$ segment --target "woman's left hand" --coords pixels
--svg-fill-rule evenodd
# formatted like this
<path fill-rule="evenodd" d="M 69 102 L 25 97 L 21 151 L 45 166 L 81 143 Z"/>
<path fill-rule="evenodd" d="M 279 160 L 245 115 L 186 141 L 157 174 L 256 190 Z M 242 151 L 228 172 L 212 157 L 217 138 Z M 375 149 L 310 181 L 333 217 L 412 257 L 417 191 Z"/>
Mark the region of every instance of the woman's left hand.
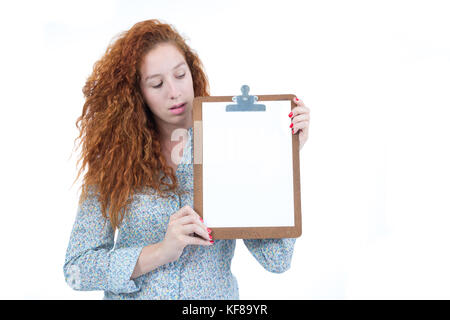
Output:
<path fill-rule="evenodd" d="M 289 115 L 291 118 L 291 126 L 293 135 L 299 133 L 299 151 L 303 146 L 308 138 L 309 129 L 310 115 L 310 108 L 306 107 L 302 100 L 295 98 L 292 99 L 297 106 L 290 111 L 292 111 Z"/>

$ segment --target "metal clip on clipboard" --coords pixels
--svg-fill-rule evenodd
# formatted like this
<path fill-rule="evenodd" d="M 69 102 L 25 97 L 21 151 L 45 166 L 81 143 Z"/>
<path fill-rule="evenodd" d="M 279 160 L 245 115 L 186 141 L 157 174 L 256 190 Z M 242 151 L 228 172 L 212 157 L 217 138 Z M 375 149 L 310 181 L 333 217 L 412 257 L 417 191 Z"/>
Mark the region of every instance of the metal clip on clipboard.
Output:
<path fill-rule="evenodd" d="M 252 96 L 248 95 L 250 89 L 248 85 L 243 85 L 241 88 L 242 95 L 238 96 L 235 96 L 231 99 L 237 104 L 226 105 L 226 112 L 240 112 L 266 111 L 266 106 L 263 104 L 254 104 L 258 100 L 258 96 Z"/>

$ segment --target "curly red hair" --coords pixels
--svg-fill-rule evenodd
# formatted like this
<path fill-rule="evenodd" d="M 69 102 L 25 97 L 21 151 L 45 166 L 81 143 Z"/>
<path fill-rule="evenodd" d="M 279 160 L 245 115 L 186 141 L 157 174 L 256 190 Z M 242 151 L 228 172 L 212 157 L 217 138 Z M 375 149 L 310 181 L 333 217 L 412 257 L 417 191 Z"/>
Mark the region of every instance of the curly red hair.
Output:
<path fill-rule="evenodd" d="M 157 45 L 161 43 L 170 43 L 175 45 L 184 56 L 192 75 L 194 96 L 209 96 L 209 85 L 200 60 L 173 26 L 154 20 L 146 20 L 136 24 L 129 30 L 119 34 L 118 38 L 109 45 L 104 55 L 94 65 L 92 74 L 88 78 L 82 90 L 85 98 L 82 114 L 76 121 L 76 125 L 80 132 L 75 141 L 79 139 L 82 149 L 77 165 L 82 161 L 82 165 L 75 180 L 76 182 L 86 167 L 88 168 L 83 180 L 80 204 L 85 200 L 92 186 L 97 193 L 105 223 L 108 218 L 114 230 L 119 227 L 131 202 L 132 195 L 148 187 L 157 191 L 162 197 L 166 197 L 178 188 L 178 183 L 172 168 L 167 164 L 162 154 L 158 131 L 151 112 L 144 99 L 139 86 L 141 76 L 139 72 L 144 56 Z"/>

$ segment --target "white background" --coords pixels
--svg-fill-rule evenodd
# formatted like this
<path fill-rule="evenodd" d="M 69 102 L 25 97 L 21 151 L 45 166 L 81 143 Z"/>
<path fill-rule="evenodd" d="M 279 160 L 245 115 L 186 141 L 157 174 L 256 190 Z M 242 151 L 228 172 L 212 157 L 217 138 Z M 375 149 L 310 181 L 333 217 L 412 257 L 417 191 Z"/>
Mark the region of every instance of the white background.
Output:
<path fill-rule="evenodd" d="M 310 138 L 301 152 L 301 172 L 303 235 L 297 240 L 291 268 L 284 274 L 271 274 L 260 266 L 239 240 L 231 269 L 238 279 L 241 299 L 450 299 L 449 247 L 450 241 L 449 169 L 450 67 L 450 7 L 446 1 L 99 1 L 2 1 L 0 5 L 1 142 L 0 299 L 101 299 L 104 292 L 75 292 L 67 286 L 63 277 L 63 262 L 77 206 L 79 183 L 74 185 L 77 155 L 72 153 L 74 140 L 78 134 L 75 124 L 83 106 L 82 85 L 114 36 L 143 20 L 157 18 L 176 27 L 203 61 L 210 81 L 212 95 L 234 95 L 243 83 L 250 86 L 252 94 L 297 94 L 311 110 Z"/>

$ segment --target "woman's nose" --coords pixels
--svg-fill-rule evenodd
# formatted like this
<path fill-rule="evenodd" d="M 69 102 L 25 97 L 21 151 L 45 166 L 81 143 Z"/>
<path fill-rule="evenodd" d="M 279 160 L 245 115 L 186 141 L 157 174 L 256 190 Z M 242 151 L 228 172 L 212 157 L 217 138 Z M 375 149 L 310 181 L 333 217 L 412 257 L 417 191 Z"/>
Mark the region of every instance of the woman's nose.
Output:
<path fill-rule="evenodd" d="M 167 81 L 167 87 L 170 100 L 171 99 L 175 99 L 179 97 L 180 95 L 180 91 L 178 87 L 175 83 L 171 81 Z"/>

